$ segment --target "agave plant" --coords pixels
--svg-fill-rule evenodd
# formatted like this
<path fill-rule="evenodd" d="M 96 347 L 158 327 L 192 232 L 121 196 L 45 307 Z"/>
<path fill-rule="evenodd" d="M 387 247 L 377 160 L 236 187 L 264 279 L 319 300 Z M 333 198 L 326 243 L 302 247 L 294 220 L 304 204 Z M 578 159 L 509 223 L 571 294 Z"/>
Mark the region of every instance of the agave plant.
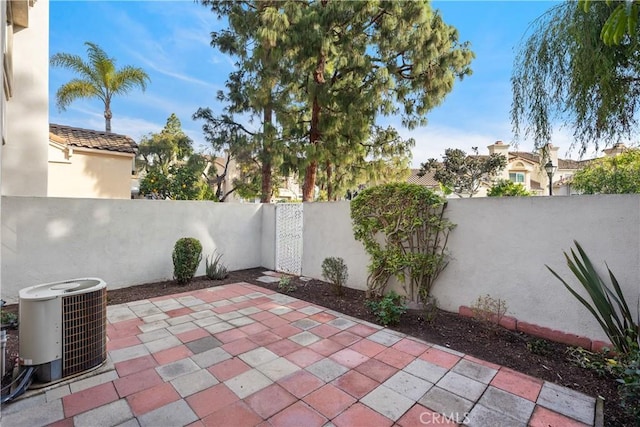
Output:
<path fill-rule="evenodd" d="M 579 294 L 563 279 L 552 269 L 548 265 L 546 266 L 554 276 L 558 278 L 563 284 L 593 315 L 609 338 L 616 351 L 622 354 L 627 354 L 639 345 L 639 321 L 634 319 L 616 278 L 607 265 L 607 269 L 613 290 L 608 287 L 594 268 L 589 258 L 578 242 L 574 240 L 577 253 L 571 248 L 571 256 L 564 252 L 567 263 L 570 269 L 587 292 L 592 302 L 588 301 Z"/>

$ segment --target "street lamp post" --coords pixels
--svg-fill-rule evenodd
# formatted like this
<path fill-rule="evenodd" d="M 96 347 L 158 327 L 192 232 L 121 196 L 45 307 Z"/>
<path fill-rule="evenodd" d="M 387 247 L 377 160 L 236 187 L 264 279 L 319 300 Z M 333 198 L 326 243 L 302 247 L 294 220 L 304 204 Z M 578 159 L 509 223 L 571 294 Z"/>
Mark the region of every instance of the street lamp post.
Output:
<path fill-rule="evenodd" d="M 545 165 L 544 168 L 548 176 L 549 180 L 549 196 L 553 196 L 553 183 L 552 179 L 555 171 L 556 171 L 557 167 L 556 165 L 555 167 L 550 159 Z"/>

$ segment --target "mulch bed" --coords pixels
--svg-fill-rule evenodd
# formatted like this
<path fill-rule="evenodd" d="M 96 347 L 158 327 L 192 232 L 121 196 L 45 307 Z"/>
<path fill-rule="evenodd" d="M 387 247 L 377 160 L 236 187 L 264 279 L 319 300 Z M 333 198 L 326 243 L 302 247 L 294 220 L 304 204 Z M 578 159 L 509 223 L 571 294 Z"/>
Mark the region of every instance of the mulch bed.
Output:
<path fill-rule="evenodd" d="M 438 309 L 433 320 L 427 322 L 422 311 L 411 310 L 402 316 L 400 324 L 391 328 L 403 333 L 462 352 L 487 361 L 505 366 L 520 372 L 565 386 L 592 396 L 602 396 L 605 400 L 605 426 L 633 426 L 635 421 L 625 416 L 618 403 L 619 397 L 615 379 L 575 365 L 568 360 L 570 347 L 561 344 L 540 340 L 522 333 L 509 331 Z M 108 291 L 108 304 L 112 305 L 159 296 L 184 292 L 232 283 L 245 282 L 278 291 L 278 283 L 266 284 L 256 280 L 266 269 L 258 268 L 231 272 L 228 278 L 214 281 L 200 276 L 184 286 L 172 281 L 167 281 Z M 345 288 L 343 296 L 334 296 L 330 284 L 317 280 L 303 281 L 293 276 L 291 283 L 295 288 L 289 295 L 377 324 L 376 319 L 365 306 L 366 297 L 363 291 Z M 7 353 L 7 364 L 11 365 L 18 353 L 18 330 L 9 330 L 8 334 Z M 8 311 L 18 313 L 17 304 L 3 308 Z M 536 349 L 538 354 L 531 351 L 530 347 Z"/>

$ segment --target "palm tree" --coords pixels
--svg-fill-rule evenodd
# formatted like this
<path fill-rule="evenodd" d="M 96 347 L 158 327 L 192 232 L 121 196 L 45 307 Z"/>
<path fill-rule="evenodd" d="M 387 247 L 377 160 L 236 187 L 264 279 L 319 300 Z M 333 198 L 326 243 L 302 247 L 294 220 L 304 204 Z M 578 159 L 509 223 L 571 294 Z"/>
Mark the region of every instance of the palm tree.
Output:
<path fill-rule="evenodd" d="M 81 77 L 73 79 L 60 87 L 56 94 L 57 106 L 62 112 L 75 100 L 81 98 L 92 98 L 96 97 L 102 100 L 104 104 L 105 127 L 107 132 L 111 132 L 111 123 L 112 113 L 110 107 L 112 96 L 116 94 L 126 94 L 138 85 L 144 92 L 147 82 L 151 80 L 143 69 L 131 66 L 126 66 L 116 71 L 115 59 L 111 58 L 96 44 L 86 41 L 89 62 L 85 62 L 80 56 L 64 53 L 58 53 L 52 56 L 50 60 L 51 66 L 58 66 L 70 69 L 76 72 Z"/>

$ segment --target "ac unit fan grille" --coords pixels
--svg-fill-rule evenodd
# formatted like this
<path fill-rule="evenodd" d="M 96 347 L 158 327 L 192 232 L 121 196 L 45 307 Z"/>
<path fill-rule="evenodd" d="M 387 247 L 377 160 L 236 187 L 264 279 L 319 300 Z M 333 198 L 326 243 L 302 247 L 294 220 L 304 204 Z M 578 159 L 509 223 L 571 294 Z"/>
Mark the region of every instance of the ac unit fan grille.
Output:
<path fill-rule="evenodd" d="M 99 365 L 106 359 L 106 309 L 107 297 L 106 287 L 96 291 L 63 297 L 62 301 L 63 309 L 63 369 L 62 376 L 64 377 L 78 373 Z"/>

